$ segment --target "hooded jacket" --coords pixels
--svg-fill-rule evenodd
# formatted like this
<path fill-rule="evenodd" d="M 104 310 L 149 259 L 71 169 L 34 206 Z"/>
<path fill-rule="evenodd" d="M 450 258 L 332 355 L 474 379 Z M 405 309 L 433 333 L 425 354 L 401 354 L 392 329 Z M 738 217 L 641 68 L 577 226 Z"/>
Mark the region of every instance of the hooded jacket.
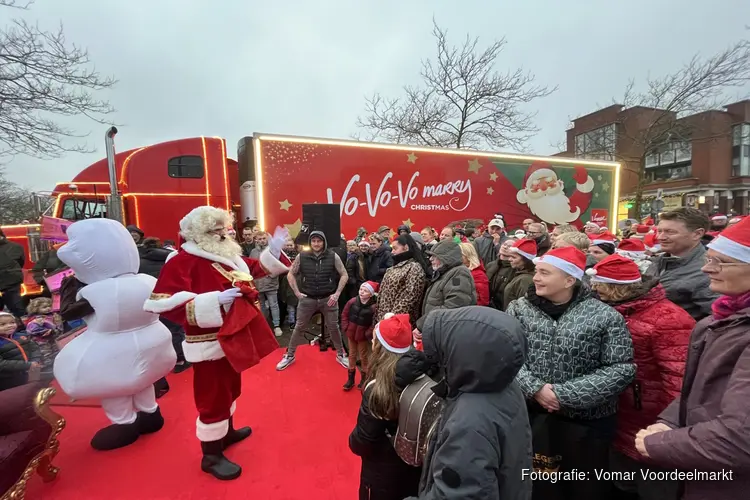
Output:
<path fill-rule="evenodd" d="M 17 286 L 23 282 L 23 266 L 25 261 L 24 248 L 19 244 L 11 241 L 0 236 L 0 290 Z"/>
<path fill-rule="evenodd" d="M 476 306 L 459 309 L 436 311 L 428 316 L 424 324 L 423 334 L 424 356 L 437 362 L 442 381 L 435 389 L 445 400 L 445 408 L 429 446 L 424 465 L 419 500 L 477 500 L 482 499 L 525 500 L 531 498 L 532 483 L 522 470 L 532 470 L 532 439 L 524 396 L 515 378 L 525 361 L 526 341 L 522 325 L 508 314 L 489 308 Z"/>
<path fill-rule="evenodd" d="M 171 252 L 171 251 L 163 248 L 139 246 L 138 251 L 140 260 L 139 273 L 149 275 L 158 278 L 160 272 Z"/>
<path fill-rule="evenodd" d="M 442 264 L 440 268 L 434 271 L 431 281 L 426 290 L 422 306 L 422 315 L 417 321 L 417 328 L 421 331 L 426 317 L 431 311 L 439 309 L 453 309 L 477 304 L 477 294 L 474 279 L 469 269 L 463 265 L 462 254 L 458 244 L 449 240 L 439 242 L 432 250 L 431 254 L 438 258 Z"/>
<path fill-rule="evenodd" d="M 318 255 L 311 250 L 300 253 L 298 257 L 300 260 L 300 273 L 299 288 L 302 293 L 311 298 L 316 299 L 321 299 L 329 296 L 335 293 L 338 285 L 339 276 L 336 270 L 336 254 L 328 249 L 328 243 L 325 234 L 321 231 L 314 231 L 310 233 L 310 240 L 314 237 L 318 237 L 322 239 L 324 243 L 323 249 Z"/>

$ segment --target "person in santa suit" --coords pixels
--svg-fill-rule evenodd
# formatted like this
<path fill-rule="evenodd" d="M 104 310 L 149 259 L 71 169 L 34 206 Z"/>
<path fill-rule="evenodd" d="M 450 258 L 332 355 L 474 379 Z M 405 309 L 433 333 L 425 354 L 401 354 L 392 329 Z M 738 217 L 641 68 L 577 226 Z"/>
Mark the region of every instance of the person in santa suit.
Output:
<path fill-rule="evenodd" d="M 258 293 L 253 283 L 255 278 L 284 274 L 291 262 L 281 251 L 289 232 L 279 227 L 258 260 L 242 256 L 241 246 L 230 236 L 234 218 L 229 212 L 215 207 L 203 206 L 194 209 L 180 221 L 180 233 L 185 241 L 177 254 L 170 257 L 162 269 L 152 295 L 143 307 L 183 326 L 187 337 L 183 345 L 186 360 L 194 364 L 194 396 L 198 414 L 196 434 L 201 443 L 202 453 L 201 469 L 221 480 L 233 480 L 241 475 L 241 467 L 227 459 L 223 453 L 226 448 L 250 436 L 251 427 L 234 428 L 233 416 L 241 391 L 241 373 L 278 348 L 278 343 L 258 305 Z"/>

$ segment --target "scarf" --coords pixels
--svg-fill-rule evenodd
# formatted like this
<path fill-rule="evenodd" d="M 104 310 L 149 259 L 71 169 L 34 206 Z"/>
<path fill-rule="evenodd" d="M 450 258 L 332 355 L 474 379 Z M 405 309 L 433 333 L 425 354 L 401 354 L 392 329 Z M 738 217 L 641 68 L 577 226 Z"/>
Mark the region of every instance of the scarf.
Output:
<path fill-rule="evenodd" d="M 576 284 L 572 299 L 564 304 L 555 304 L 545 298 L 541 297 L 536 294 L 535 286 L 532 283 L 527 293 L 527 299 L 529 302 L 551 318 L 556 321 L 577 301 L 581 292 L 580 288 L 580 284 Z"/>
<path fill-rule="evenodd" d="M 414 257 L 412 250 L 408 250 L 408 251 L 400 253 L 401 254 L 392 254 L 392 258 L 394 263 L 394 265 L 399 263 L 404 262 Z"/>
<path fill-rule="evenodd" d="M 713 317 L 718 320 L 723 320 L 744 309 L 750 307 L 750 291 L 740 295 L 734 296 L 723 295 L 712 304 Z"/>

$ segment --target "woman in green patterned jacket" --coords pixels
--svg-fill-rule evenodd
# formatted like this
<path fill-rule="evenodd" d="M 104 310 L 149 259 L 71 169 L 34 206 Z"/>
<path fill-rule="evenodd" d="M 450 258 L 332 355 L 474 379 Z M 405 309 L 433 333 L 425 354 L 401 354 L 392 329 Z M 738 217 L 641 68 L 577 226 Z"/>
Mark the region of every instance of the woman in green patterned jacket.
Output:
<path fill-rule="evenodd" d="M 595 472 L 606 468 L 610 444 L 615 432 L 618 397 L 634 379 L 635 369 L 631 337 L 623 317 L 611 307 L 592 297 L 588 288 L 581 286 L 587 256 L 575 247 L 565 247 L 552 250 L 535 260 L 536 268 L 532 287 L 526 296 L 511 303 L 506 311 L 521 322 L 528 340 L 528 350 L 526 362 L 517 375 L 517 381 L 526 397 L 534 438 L 534 469 L 548 471 L 579 471 L 586 474 L 587 480 L 534 482 L 534 498 L 582 500 L 607 498 L 611 485 L 608 481 L 598 481 Z"/>

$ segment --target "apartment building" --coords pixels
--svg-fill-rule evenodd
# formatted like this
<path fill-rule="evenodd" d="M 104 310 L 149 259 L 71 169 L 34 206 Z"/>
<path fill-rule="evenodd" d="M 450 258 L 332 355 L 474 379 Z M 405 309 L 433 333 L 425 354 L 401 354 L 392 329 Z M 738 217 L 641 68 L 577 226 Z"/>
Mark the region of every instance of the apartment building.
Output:
<path fill-rule="evenodd" d="M 619 219 L 638 218 L 653 214 L 660 205 L 653 203 L 660 193 L 663 204 L 661 211 L 683 206 L 699 208 L 709 213 L 747 214 L 750 185 L 750 99 L 728 105 L 722 110 L 712 110 L 684 117 L 660 109 L 614 105 L 575 119 L 567 133 L 567 149 L 561 156 L 618 161 L 622 164 Z M 633 203 L 641 169 L 643 169 L 643 201 L 640 214 L 634 213 Z"/>

